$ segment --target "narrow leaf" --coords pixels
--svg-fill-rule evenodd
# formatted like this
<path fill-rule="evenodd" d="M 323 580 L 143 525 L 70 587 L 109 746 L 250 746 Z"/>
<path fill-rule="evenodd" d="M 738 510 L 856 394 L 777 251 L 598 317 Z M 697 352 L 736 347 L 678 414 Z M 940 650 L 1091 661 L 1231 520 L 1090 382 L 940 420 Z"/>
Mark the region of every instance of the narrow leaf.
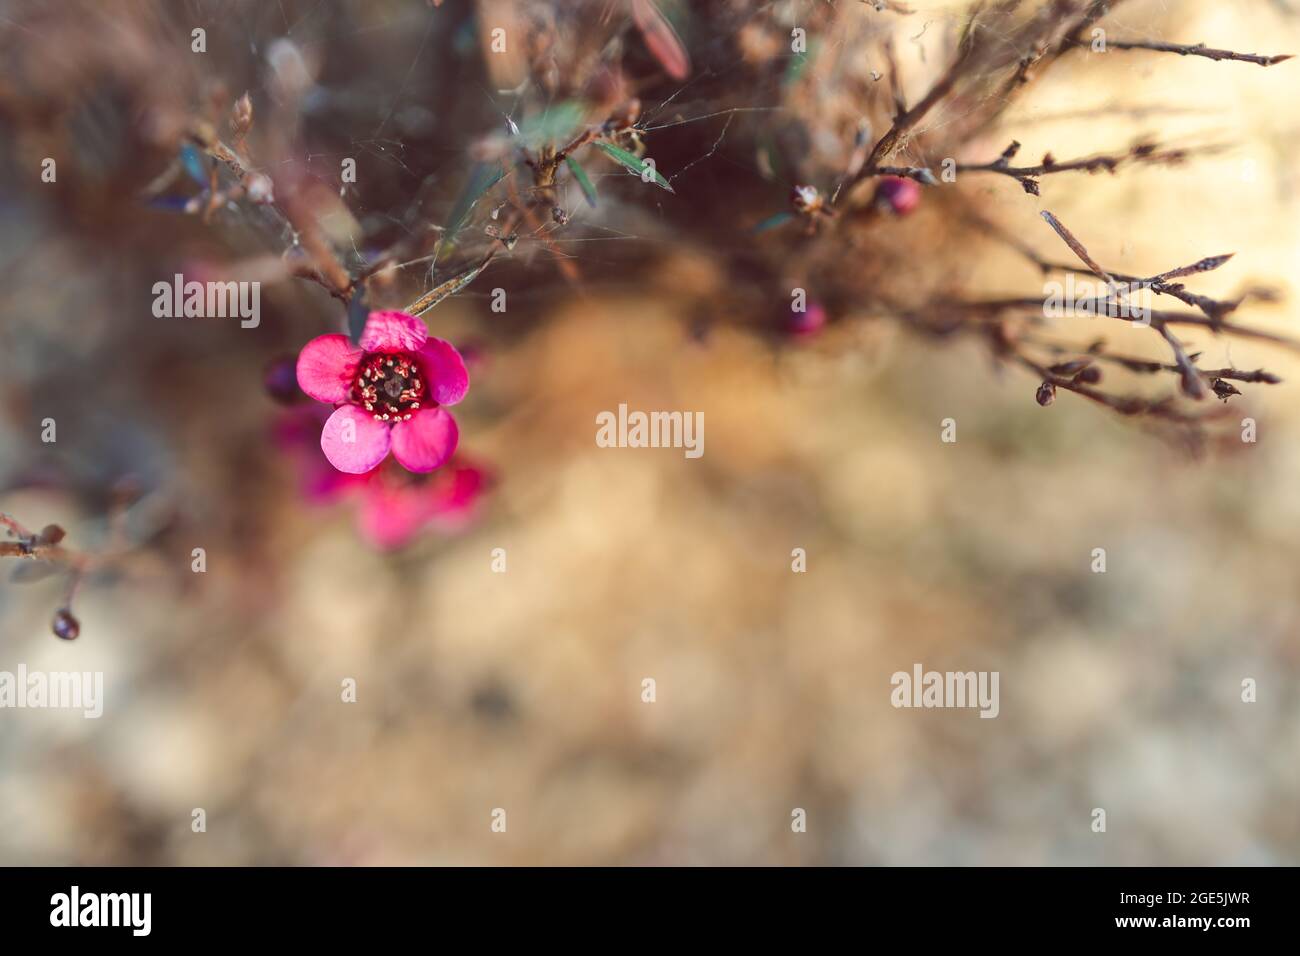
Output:
<path fill-rule="evenodd" d="M 419 316 L 431 309 L 445 299 L 459 292 L 471 283 L 489 264 L 491 255 L 477 265 L 456 275 L 440 284 L 402 310 L 413 316 Z"/>
<path fill-rule="evenodd" d="M 579 163 L 571 157 L 566 157 L 566 163 L 574 179 L 581 189 L 589 205 L 594 209 L 597 205 L 597 193 L 594 185 Z"/>
<path fill-rule="evenodd" d="M 593 145 L 638 177 L 642 177 L 648 165 L 629 152 L 606 142 L 597 141 Z M 653 170 L 652 175 L 655 183 L 671 193 L 674 191 L 669 183 L 658 170 Z"/>
<path fill-rule="evenodd" d="M 347 317 L 347 330 L 352 342 L 359 342 L 370 311 L 368 306 L 365 285 L 361 284 L 353 295 L 349 303 Z"/>
<path fill-rule="evenodd" d="M 680 82 L 685 80 L 690 74 L 689 57 L 676 31 L 653 0 L 633 0 L 633 18 L 649 50 L 670 77 Z"/>
<path fill-rule="evenodd" d="M 780 211 L 766 218 L 753 227 L 751 231 L 755 234 L 761 233 L 780 226 L 790 221 L 794 218 L 794 214 L 789 211 Z"/>
<path fill-rule="evenodd" d="M 201 154 L 197 148 L 187 143 L 181 147 L 180 156 L 183 165 L 188 175 L 200 185 L 206 187 L 208 183 L 208 174 Z"/>
<path fill-rule="evenodd" d="M 185 212 L 193 197 L 183 196 L 159 196 L 148 199 L 147 203 L 148 207 L 171 212 Z"/>
<path fill-rule="evenodd" d="M 569 100 L 550 107 L 542 113 L 527 119 L 518 127 L 518 136 L 526 147 L 535 149 L 551 143 L 569 139 L 576 131 L 581 124 L 586 112 L 586 107 L 580 102 Z"/>
<path fill-rule="evenodd" d="M 1193 264 L 1165 272 L 1156 277 L 1161 280 L 1184 277 L 1217 269 L 1233 257 L 1234 253 L 1229 253 L 1202 259 Z"/>
<path fill-rule="evenodd" d="M 1091 256 L 1082 244 L 1061 221 L 1049 211 L 1043 210 L 1040 214 L 1081 261 L 1098 277 L 1104 280 L 1111 287 L 1116 285 L 1114 278 L 1101 267 Z"/>
<path fill-rule="evenodd" d="M 471 171 L 470 176 L 464 189 L 458 198 L 444 227 L 443 237 L 444 241 L 451 240 L 461 228 L 473 207 L 485 193 L 498 183 L 504 176 L 504 168 L 498 163 L 478 163 Z"/>

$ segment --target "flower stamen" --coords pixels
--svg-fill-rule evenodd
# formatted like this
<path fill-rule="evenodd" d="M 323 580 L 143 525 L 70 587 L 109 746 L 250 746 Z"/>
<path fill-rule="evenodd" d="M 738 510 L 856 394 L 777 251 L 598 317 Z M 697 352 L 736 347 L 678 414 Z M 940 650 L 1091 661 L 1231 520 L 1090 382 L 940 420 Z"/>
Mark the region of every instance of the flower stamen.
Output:
<path fill-rule="evenodd" d="M 409 420 L 414 412 L 419 410 L 425 394 L 425 386 L 419 375 L 419 365 L 407 355 L 378 353 L 366 356 L 363 360 L 353 387 L 354 400 L 380 422 Z"/>

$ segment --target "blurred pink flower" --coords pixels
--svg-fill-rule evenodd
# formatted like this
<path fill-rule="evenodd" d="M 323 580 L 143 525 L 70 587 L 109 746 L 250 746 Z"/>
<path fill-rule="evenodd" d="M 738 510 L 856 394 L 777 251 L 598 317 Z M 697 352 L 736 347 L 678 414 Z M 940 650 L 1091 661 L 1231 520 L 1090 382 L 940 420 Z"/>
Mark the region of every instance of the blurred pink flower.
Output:
<path fill-rule="evenodd" d="M 276 423 L 273 436 L 277 446 L 297 458 L 303 497 L 315 504 L 357 502 L 357 528 L 363 539 L 379 550 L 399 549 L 430 528 L 450 533 L 465 528 L 476 517 L 491 481 L 487 468 L 460 458 L 431 474 L 414 474 L 388 462 L 363 475 L 337 471 L 316 449 L 314 439 L 327 412 L 315 405 L 287 412 Z"/>
<path fill-rule="evenodd" d="M 808 302 L 805 310 L 801 312 L 792 311 L 789 316 L 787 324 L 788 331 L 795 336 L 804 337 L 811 336 L 821 331 L 827 320 L 827 314 L 825 308 L 818 302 Z"/>
<path fill-rule="evenodd" d="M 403 547 L 423 531 L 432 527 L 447 532 L 461 530 L 473 521 L 489 482 L 487 472 L 471 464 L 454 463 L 430 476 L 413 475 L 396 468 L 381 468 L 369 475 L 359 495 L 358 530 L 369 543 L 380 550 L 391 550 Z"/>
<path fill-rule="evenodd" d="M 338 500 L 347 490 L 363 486 L 366 476 L 341 472 L 334 468 L 320 452 L 319 437 L 323 426 L 330 416 L 330 410 L 318 405 L 303 405 L 284 412 L 274 423 L 272 436 L 276 446 L 294 458 L 300 475 L 302 496 L 311 503 L 328 503 Z"/>
<path fill-rule="evenodd" d="M 397 311 L 371 312 L 356 346 L 344 334 L 323 335 L 306 344 L 298 357 L 296 371 L 299 387 L 316 400 L 337 406 L 321 430 L 320 445 L 328 461 L 341 472 L 357 475 L 372 471 L 392 452 L 395 459 L 410 472 L 431 472 L 449 459 L 459 441 L 456 421 L 441 406 L 457 404 L 468 390 L 469 379 L 462 356 L 449 342 L 429 336 L 425 325 L 419 318 Z"/>

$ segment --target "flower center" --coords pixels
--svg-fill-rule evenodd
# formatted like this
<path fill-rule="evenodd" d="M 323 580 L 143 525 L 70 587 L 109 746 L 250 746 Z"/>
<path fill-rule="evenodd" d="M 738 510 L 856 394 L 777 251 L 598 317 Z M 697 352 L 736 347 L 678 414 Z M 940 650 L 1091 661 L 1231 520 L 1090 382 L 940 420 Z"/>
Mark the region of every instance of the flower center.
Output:
<path fill-rule="evenodd" d="M 418 364 L 404 354 L 374 353 L 364 357 L 353 387 L 354 401 L 364 407 L 378 421 L 398 421 L 409 420 L 414 412 L 420 409 L 426 390 Z"/>

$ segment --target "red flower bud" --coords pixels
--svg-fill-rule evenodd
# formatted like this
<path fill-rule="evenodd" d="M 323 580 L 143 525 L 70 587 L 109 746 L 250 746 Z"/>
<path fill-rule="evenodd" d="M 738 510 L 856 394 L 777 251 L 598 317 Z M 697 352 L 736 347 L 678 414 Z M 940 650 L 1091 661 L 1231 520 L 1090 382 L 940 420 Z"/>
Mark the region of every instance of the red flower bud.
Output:
<path fill-rule="evenodd" d="M 821 331 L 827 320 L 826 310 L 822 305 L 816 302 L 808 302 L 805 312 L 791 311 L 787 323 L 787 331 L 797 336 L 811 336 Z"/>
<path fill-rule="evenodd" d="M 920 204 L 921 188 L 917 182 L 911 179 L 890 176 L 881 178 L 877 186 L 873 202 L 878 208 L 902 217 L 910 213 Z"/>

